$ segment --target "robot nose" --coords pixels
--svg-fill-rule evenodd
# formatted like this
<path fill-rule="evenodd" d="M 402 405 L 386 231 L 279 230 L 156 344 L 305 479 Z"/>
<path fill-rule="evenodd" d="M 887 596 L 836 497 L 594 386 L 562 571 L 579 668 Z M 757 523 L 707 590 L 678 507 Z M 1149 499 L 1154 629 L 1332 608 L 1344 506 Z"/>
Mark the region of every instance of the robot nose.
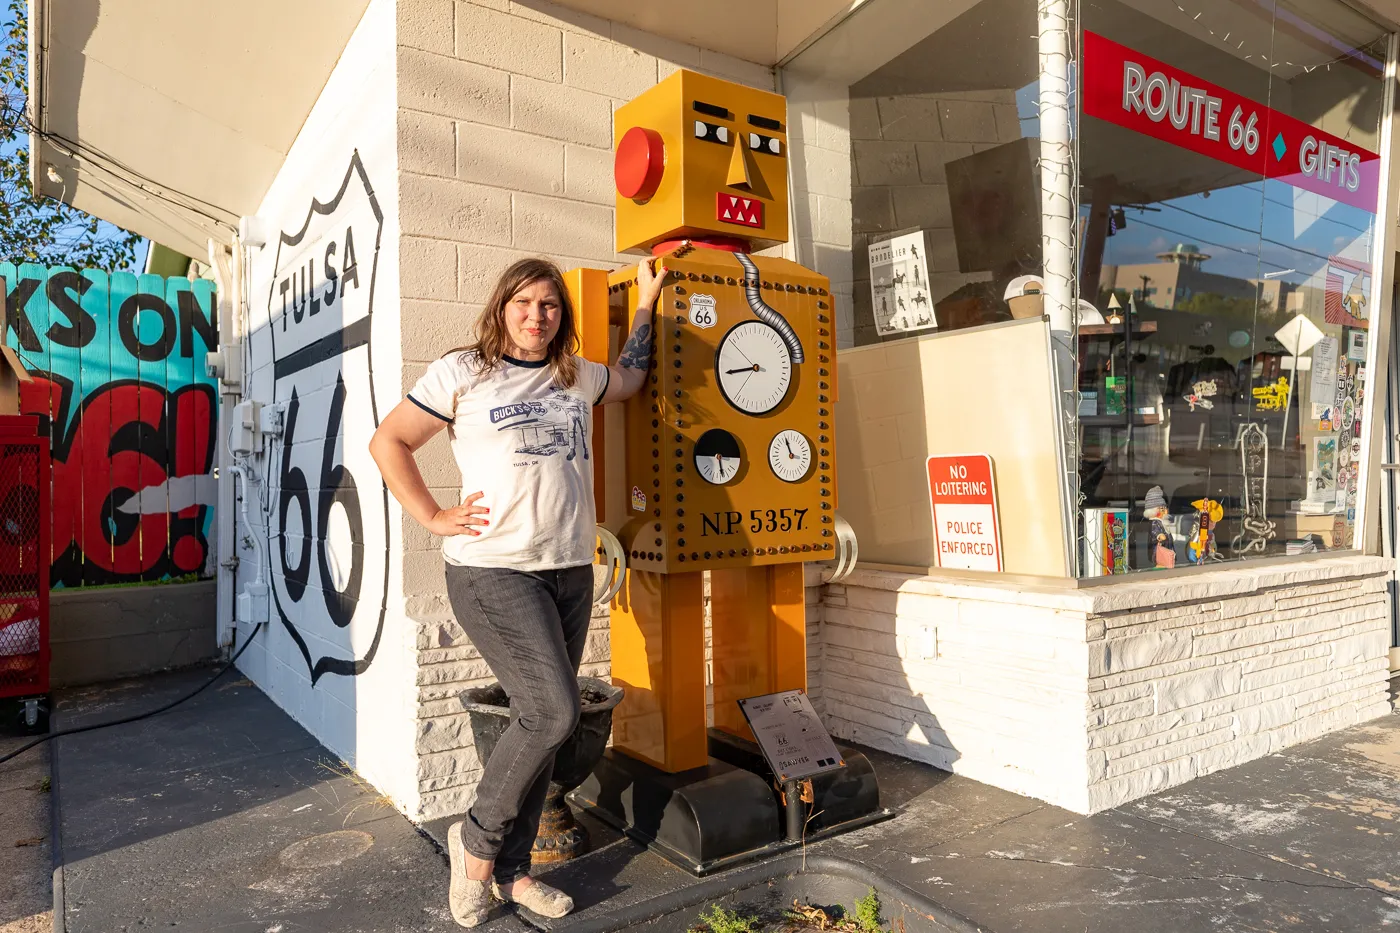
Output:
<path fill-rule="evenodd" d="M 748 189 L 752 188 L 750 171 L 747 158 L 741 141 L 736 140 L 732 150 L 732 154 L 729 164 L 726 182 L 726 186 Z"/>

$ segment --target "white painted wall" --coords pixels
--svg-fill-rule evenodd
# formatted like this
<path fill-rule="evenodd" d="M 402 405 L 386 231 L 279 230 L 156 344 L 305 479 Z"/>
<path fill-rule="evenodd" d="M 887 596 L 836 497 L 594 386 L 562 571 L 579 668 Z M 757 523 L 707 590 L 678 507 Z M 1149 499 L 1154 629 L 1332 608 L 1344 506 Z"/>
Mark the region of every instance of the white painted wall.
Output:
<path fill-rule="evenodd" d="M 584 267 L 611 269 L 636 260 L 613 250 L 612 115 L 616 108 L 682 66 L 772 90 L 771 69 L 538 0 L 521 3 L 510 0 L 398 0 L 399 161 L 401 170 L 403 383 L 410 387 L 430 361 L 466 341 L 496 277 L 516 258 L 545 255 L 565 269 Z M 405 605 L 416 632 L 418 653 L 416 746 L 421 820 L 466 811 L 482 771 L 458 694 L 495 679 L 446 606 L 440 543 L 407 518 L 402 525 Z M 442 437 L 419 452 L 426 481 L 445 506 L 460 496 L 459 475 Z M 607 676 L 610 647 L 607 610 L 596 608 L 584 659 L 584 673 Z"/>
<path fill-rule="evenodd" d="M 419 808 L 413 737 L 416 638 L 403 613 L 401 518 L 366 449 L 378 420 L 402 398 L 401 360 L 395 1 L 372 0 L 257 213 L 268 245 L 249 249 L 248 308 L 248 398 L 289 408 L 296 394 L 295 434 L 271 445 L 253 464 L 267 482 L 253 490 L 250 512 L 271 585 L 270 624 L 240 662 L 241 670 L 310 732 L 410 814 Z M 258 557 L 246 544 L 240 548 L 239 587 L 251 581 Z M 316 295 L 299 304 L 295 297 L 309 289 Z M 239 643 L 251 629 L 240 623 Z"/>

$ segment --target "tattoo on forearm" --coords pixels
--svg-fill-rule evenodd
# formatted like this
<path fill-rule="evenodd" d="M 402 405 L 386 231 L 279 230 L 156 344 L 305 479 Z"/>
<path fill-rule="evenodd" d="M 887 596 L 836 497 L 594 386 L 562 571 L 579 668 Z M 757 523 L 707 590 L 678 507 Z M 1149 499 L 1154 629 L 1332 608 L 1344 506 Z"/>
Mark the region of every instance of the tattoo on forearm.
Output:
<path fill-rule="evenodd" d="M 641 325 L 632 332 L 619 354 L 618 365 L 622 367 L 637 370 L 644 370 L 649 369 L 652 355 L 652 325 L 648 323 Z"/>

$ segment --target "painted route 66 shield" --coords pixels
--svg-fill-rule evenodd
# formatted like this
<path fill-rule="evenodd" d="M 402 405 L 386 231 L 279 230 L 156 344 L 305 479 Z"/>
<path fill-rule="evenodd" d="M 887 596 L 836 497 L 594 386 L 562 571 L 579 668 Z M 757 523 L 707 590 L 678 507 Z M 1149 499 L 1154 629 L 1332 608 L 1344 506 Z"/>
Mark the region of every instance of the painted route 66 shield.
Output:
<path fill-rule="evenodd" d="M 388 492 L 367 450 L 380 416 L 371 358 L 375 279 L 383 216 L 357 152 L 329 202 L 313 200 L 301 229 L 280 234 L 268 308 L 274 363 L 274 401 L 285 406 L 282 438 L 268 452 L 268 471 L 275 479 L 269 499 L 273 606 L 305 658 L 313 684 L 324 674 L 358 675 L 368 668 L 377 650 L 385 618 L 389 535 Z"/>

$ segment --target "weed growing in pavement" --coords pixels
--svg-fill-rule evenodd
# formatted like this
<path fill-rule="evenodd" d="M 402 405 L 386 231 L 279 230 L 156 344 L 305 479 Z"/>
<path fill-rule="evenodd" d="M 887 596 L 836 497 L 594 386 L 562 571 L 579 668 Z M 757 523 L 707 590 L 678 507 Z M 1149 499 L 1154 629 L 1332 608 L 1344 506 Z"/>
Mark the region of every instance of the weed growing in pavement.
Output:
<path fill-rule="evenodd" d="M 814 930 L 823 933 L 906 933 L 902 919 L 897 919 L 887 928 L 881 924 L 881 906 L 877 892 L 872 887 L 866 895 L 857 900 L 850 911 L 841 906 L 823 907 L 794 900 L 792 907 L 786 911 L 778 923 L 765 923 L 758 915 L 745 915 L 713 905 L 699 916 L 700 923 L 692 932 L 719 933 L 803 933 Z"/>
<path fill-rule="evenodd" d="M 700 922 L 705 925 L 710 933 L 761 933 L 760 919 L 755 915 L 742 915 L 735 911 L 729 911 L 717 905 L 711 905 L 708 912 L 702 912 L 699 917 Z"/>

